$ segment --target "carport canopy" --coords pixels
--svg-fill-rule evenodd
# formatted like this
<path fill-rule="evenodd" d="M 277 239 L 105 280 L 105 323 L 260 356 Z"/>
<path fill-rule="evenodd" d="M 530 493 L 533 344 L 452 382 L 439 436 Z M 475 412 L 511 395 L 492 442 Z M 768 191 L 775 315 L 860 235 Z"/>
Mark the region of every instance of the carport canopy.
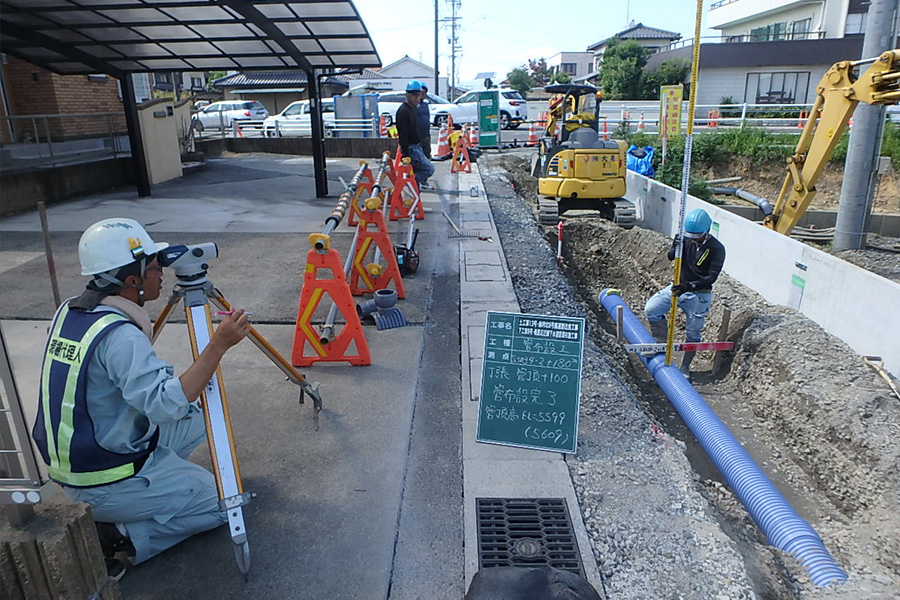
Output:
<path fill-rule="evenodd" d="M 139 196 L 150 196 L 150 184 L 134 102 L 132 74 L 152 72 L 283 70 L 302 69 L 314 83 L 314 74 L 381 66 L 376 49 L 353 2 L 343 0 L 0 0 L 0 50 L 56 73 L 66 75 L 103 73 L 119 78 L 125 88 L 124 99 Z M 315 102 L 313 125 L 313 152 L 318 197 L 328 196 L 320 110 Z M 318 98 L 318 85 L 311 85 L 310 98 Z"/>
<path fill-rule="evenodd" d="M 348 0 L 290 1 L 278 0 L 0 0 L 0 49 L 60 75 L 104 73 L 120 78 L 129 73 L 228 70 L 276 70 L 298 68 L 308 72 L 377 67 L 381 64 L 373 43 L 354 4 Z"/>

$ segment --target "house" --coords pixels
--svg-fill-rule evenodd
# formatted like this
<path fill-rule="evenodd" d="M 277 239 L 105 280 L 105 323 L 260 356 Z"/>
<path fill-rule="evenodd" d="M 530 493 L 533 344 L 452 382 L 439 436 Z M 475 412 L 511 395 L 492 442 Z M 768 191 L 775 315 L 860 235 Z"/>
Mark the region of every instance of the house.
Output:
<path fill-rule="evenodd" d="M 560 72 L 568 74 L 572 80 L 583 78 L 594 70 L 594 56 L 592 52 L 585 51 L 583 52 L 561 52 L 552 56 L 546 60 L 547 67 L 553 75 Z"/>
<path fill-rule="evenodd" d="M 266 72 L 262 71 L 234 72 L 212 81 L 211 85 L 222 91 L 226 100 L 256 100 L 262 103 L 270 114 L 277 114 L 294 101 L 309 98 L 307 72 L 299 70 Z M 320 96 L 326 98 L 344 93 L 349 87 L 347 75 L 335 75 L 320 78 Z"/>
<path fill-rule="evenodd" d="M 404 90 L 409 81 L 415 79 L 427 85 L 430 92 L 446 98 L 449 87 L 448 78 L 442 76 L 438 78 L 438 89 L 434 89 L 434 68 L 414 59 L 407 55 L 402 58 L 376 71 L 380 77 L 376 82 L 379 87 L 387 84 L 391 87 L 384 88 L 390 90 Z M 362 83 L 363 78 L 355 75 L 354 80 Z"/>
<path fill-rule="evenodd" d="M 838 61 L 860 59 L 869 3 L 862 0 L 825 0 L 817 2 L 805 2 L 801 0 L 770 0 L 763 4 L 753 0 L 719 0 L 710 6 L 707 17 L 708 27 L 722 33 L 718 42 L 701 42 L 697 104 L 718 104 L 725 100 L 741 103 L 760 104 L 805 104 L 814 101 L 816 86 L 829 67 Z M 658 52 L 649 58 L 647 67 L 652 68 L 672 58 L 691 58 L 693 44 L 690 40 L 684 47 Z"/>
<path fill-rule="evenodd" d="M 593 76 L 600 70 L 603 54 L 613 40 L 631 40 L 655 52 L 661 48 L 667 47 L 674 42 L 681 39 L 681 34 L 674 32 L 645 26 L 641 23 L 632 23 L 628 28 L 614 35 L 587 47 L 587 51 L 593 55 Z"/>
<path fill-rule="evenodd" d="M 165 93 L 171 93 L 177 90 L 180 96 L 187 94 L 194 96 L 206 92 L 207 75 L 203 72 L 167 72 L 165 73 L 152 73 L 151 76 L 153 80 L 152 85 L 153 89 Z"/>

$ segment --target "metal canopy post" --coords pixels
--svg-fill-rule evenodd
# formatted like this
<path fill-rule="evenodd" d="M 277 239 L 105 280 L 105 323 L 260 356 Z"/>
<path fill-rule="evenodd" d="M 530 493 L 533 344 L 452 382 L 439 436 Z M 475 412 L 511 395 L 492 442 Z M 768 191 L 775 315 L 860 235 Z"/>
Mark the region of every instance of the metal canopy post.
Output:
<path fill-rule="evenodd" d="M 309 84 L 309 94 L 311 117 L 311 137 L 314 166 L 316 197 L 323 198 L 328 196 L 327 173 L 324 145 L 324 134 L 322 120 L 322 110 L 319 81 L 315 71 L 306 71 Z"/>
<path fill-rule="evenodd" d="M 122 84 L 123 94 L 124 111 L 129 138 L 138 194 L 139 197 L 147 197 L 151 195 L 150 182 L 143 145 L 143 139 L 138 116 L 133 79 L 130 74 L 126 74 L 120 80 Z"/>

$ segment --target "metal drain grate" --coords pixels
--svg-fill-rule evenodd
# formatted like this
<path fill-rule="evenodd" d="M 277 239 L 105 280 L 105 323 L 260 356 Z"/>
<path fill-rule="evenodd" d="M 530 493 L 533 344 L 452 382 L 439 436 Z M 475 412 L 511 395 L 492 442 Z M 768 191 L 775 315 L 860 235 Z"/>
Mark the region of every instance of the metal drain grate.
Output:
<path fill-rule="evenodd" d="M 554 498 L 523 499 L 519 498 L 477 498 L 476 502 L 479 564 L 479 568 L 507 566 L 550 566 L 585 576 L 565 498 Z"/>

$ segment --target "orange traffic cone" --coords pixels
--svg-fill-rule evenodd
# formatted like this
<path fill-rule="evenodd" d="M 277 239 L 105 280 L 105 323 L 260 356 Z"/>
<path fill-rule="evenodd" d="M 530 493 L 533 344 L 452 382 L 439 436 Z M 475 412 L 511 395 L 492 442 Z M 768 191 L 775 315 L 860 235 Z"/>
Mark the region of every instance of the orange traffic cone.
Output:
<path fill-rule="evenodd" d="M 468 140 L 470 147 L 477 147 L 479 144 L 479 134 L 477 125 L 473 125 L 470 126 L 468 134 L 469 135 Z"/>
<path fill-rule="evenodd" d="M 452 153 L 449 142 L 449 135 L 447 122 L 443 122 L 440 129 L 438 139 L 437 148 L 434 154 L 434 160 L 446 160 Z"/>
<path fill-rule="evenodd" d="M 537 146 L 539 143 L 539 138 L 537 128 L 537 121 L 532 121 L 530 125 L 529 130 L 527 141 L 525 142 L 525 146 Z"/>
<path fill-rule="evenodd" d="M 644 117 L 644 113 L 642 112 L 641 112 L 639 121 L 637 127 L 637 131 L 642 133 L 645 129 Z"/>

